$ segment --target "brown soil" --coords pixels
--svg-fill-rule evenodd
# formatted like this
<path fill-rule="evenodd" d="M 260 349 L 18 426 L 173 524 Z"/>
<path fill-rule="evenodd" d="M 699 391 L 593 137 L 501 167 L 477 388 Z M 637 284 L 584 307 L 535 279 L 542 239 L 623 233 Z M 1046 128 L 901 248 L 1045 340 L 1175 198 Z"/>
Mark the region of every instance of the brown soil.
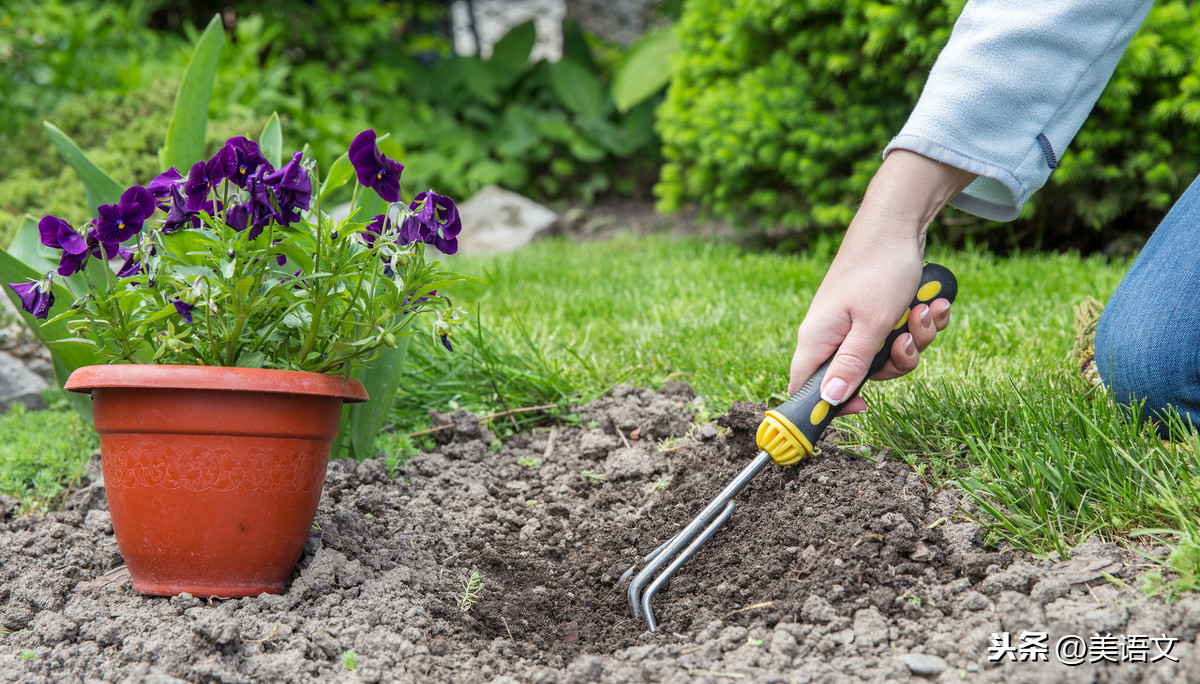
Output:
<path fill-rule="evenodd" d="M 715 425 L 692 425 L 691 389 L 675 382 L 655 393 L 622 386 L 580 411 L 581 425 L 520 434 L 492 451 L 493 436 L 469 415 L 456 415 L 440 446 L 391 475 L 376 461 L 332 463 L 310 543 L 285 594 L 230 600 L 184 595 L 168 599 L 139 596 L 122 577 L 104 578 L 121 564 L 99 482 L 76 492 L 63 512 L 23 517 L 10 501 L 0 502 L 0 628 L 0 681 L 528 681 L 532 682 L 719 681 L 918 681 L 923 675 L 947 681 L 1199 681 L 1200 600 L 1147 601 L 1102 577 L 1133 578 L 1132 559 L 1111 545 L 1089 543 L 1064 564 L 981 547 L 979 527 L 964 516 L 954 493 L 932 491 L 903 464 L 873 460 L 826 442 L 817 454 L 791 469 L 769 467 L 739 495 L 734 517 L 655 598 L 660 630 L 650 635 L 629 613 L 619 575 L 686 523 L 754 455 L 753 436 L 764 407 L 739 403 Z M 990 634 L 1025 630 L 1064 634 L 1164 634 L 1177 639 L 1170 654 L 1182 662 L 1063 665 L 1059 663 L 988 662 Z M 483 592 L 468 612 L 457 605 L 462 583 L 473 570 L 483 578 Z"/>

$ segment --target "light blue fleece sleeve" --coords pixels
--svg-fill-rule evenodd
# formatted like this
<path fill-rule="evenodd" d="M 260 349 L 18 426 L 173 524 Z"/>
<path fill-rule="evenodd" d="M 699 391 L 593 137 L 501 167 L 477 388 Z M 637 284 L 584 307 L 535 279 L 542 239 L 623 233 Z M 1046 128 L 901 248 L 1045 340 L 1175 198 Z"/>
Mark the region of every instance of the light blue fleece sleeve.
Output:
<path fill-rule="evenodd" d="M 1016 218 L 1027 199 L 1041 187 L 1100 96 L 1127 45 L 1149 12 L 1154 0 L 971 0 L 965 7 L 932 70 L 916 106 L 901 131 L 884 150 L 884 157 L 894 149 L 910 150 L 981 176 L 949 204 L 987 219 L 1005 221 Z"/>

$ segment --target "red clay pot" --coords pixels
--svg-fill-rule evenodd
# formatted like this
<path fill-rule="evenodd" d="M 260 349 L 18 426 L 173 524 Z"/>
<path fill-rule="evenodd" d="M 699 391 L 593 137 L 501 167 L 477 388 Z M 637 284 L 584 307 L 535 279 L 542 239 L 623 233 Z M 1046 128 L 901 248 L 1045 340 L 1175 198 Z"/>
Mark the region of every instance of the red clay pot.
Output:
<path fill-rule="evenodd" d="M 331 442 L 337 434 L 343 402 L 367 401 L 367 393 L 359 381 L 313 373 L 262 369 L 157 365 L 110 365 L 79 368 L 67 379 L 66 390 L 92 394 L 94 425 L 100 437 L 104 480 L 115 536 L 136 590 L 144 594 L 235 597 L 280 592 L 303 551 L 315 514 L 324 480 Z"/>

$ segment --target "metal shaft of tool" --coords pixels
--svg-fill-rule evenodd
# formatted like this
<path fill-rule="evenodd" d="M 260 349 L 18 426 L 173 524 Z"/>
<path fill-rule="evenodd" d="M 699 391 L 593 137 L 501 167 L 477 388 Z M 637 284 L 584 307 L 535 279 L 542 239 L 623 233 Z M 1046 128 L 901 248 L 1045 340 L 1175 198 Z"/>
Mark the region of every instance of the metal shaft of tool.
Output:
<path fill-rule="evenodd" d="M 715 517 L 725 509 L 727 505 L 772 459 L 766 451 L 760 451 L 756 458 L 739 473 L 734 478 L 685 528 L 668 542 L 647 557 L 647 565 L 635 575 L 627 591 L 628 604 L 635 618 L 643 614 L 642 599 L 643 590 L 668 562 L 688 546 L 688 551 L 680 556 L 679 566 L 686 561 L 699 545 L 689 546 L 698 534 L 703 534 Z M 645 611 L 648 624 L 653 625 L 648 602 L 645 602 Z M 709 537 L 721 525 L 717 524 L 708 534 Z"/>

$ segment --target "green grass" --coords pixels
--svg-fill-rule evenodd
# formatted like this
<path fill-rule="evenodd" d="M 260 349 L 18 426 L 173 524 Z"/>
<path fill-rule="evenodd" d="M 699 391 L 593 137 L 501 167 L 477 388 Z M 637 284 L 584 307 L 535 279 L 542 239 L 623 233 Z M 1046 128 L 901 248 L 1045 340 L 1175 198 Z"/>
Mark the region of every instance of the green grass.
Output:
<path fill-rule="evenodd" d="M 1066 551 L 1086 536 L 1131 540 L 1151 537 L 1172 547 L 1171 564 L 1181 581 L 1200 576 L 1200 498 L 1200 441 L 1177 429 L 1182 446 L 1168 446 L 1103 395 L 1091 396 L 1068 358 L 1074 335 L 1073 306 L 1087 296 L 1106 300 L 1127 268 L 1129 262 L 1068 254 L 1032 254 L 1001 258 L 970 251 L 930 254 L 957 274 L 961 287 L 951 326 L 923 356 L 920 369 L 900 381 L 868 385 L 864 393 L 873 408 L 867 415 L 839 421 L 856 441 L 886 448 L 927 475 L 934 485 L 955 481 L 964 487 L 994 537 L 1035 552 Z M 586 400 L 622 380 L 653 387 L 669 379 L 687 380 L 719 411 L 735 400 L 782 401 L 796 329 L 830 259 L 828 252 L 805 255 L 746 252 L 728 244 L 656 237 L 581 244 L 549 239 L 512 255 L 456 260 L 457 269 L 482 276 L 488 285 L 460 288 L 456 296 L 482 312 L 490 337 L 511 349 L 537 351 L 529 372 L 550 368 L 559 385 Z"/>
<path fill-rule="evenodd" d="M 43 510 L 52 506 L 56 499 L 64 493 L 66 484 L 78 479 L 90 455 L 98 446 L 98 440 L 91 426 L 73 412 L 65 410 L 28 411 L 18 403 L 0 418 L 0 493 L 21 499 L 23 510 Z"/>

